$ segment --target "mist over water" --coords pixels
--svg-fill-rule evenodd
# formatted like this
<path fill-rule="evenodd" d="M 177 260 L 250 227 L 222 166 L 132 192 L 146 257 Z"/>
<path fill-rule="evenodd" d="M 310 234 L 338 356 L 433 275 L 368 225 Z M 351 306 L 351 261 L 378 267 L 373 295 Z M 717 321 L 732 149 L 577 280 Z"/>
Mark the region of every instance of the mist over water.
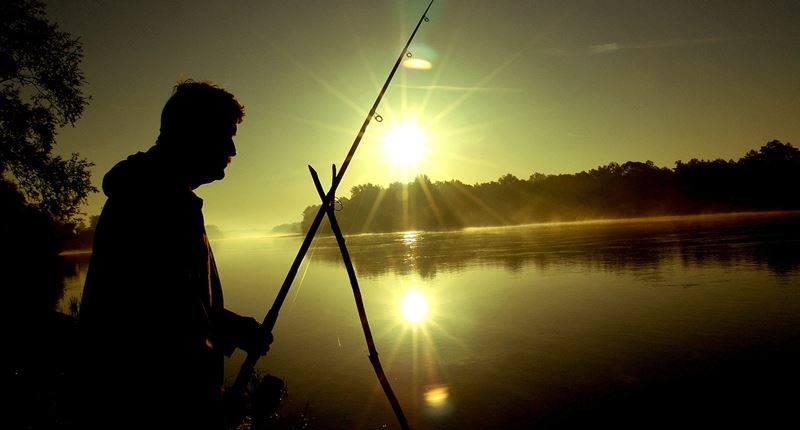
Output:
<path fill-rule="evenodd" d="M 800 379 L 796 364 L 800 354 L 800 213 L 777 213 L 665 218 L 607 222 L 552 224 L 445 232 L 413 232 L 351 236 L 347 239 L 382 363 L 414 429 L 553 427 L 608 424 L 626 427 L 654 427 L 687 423 L 714 425 L 738 423 L 766 426 L 786 420 L 798 399 L 793 390 Z M 313 418 L 312 428 L 396 428 L 396 423 L 371 368 L 347 277 L 333 237 L 317 238 L 282 309 L 270 354 L 258 363 L 261 370 L 287 379 L 290 411 L 304 411 Z M 226 294 L 226 305 L 234 311 L 261 318 L 269 308 L 301 241 L 299 237 L 215 241 L 213 245 Z M 70 256 L 81 269 L 68 280 L 64 303 L 80 292 L 86 256 Z M 243 355 L 237 353 L 228 363 L 227 374 L 234 377 Z"/>

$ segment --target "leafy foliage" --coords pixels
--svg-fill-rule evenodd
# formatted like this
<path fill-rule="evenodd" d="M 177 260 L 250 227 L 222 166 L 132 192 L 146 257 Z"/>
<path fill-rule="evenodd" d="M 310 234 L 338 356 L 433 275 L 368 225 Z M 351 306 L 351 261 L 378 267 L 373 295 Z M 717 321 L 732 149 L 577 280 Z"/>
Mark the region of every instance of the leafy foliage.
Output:
<path fill-rule="evenodd" d="M 492 182 L 470 185 L 458 181 L 432 182 L 425 175 L 408 184 L 394 183 L 385 188 L 374 184 L 359 185 L 352 188 L 350 199 L 342 198 L 344 209 L 336 215 L 344 231 L 349 233 L 456 229 L 468 226 L 498 226 L 537 222 L 561 221 L 734 211 L 739 210 L 800 209 L 800 149 L 776 140 L 768 143 L 757 151 L 750 151 L 738 161 L 692 159 L 688 162 L 678 161 L 674 169 L 655 166 L 652 161 L 613 163 L 575 174 L 548 175 L 534 173 L 526 180 L 507 174 Z M 303 213 L 303 231 L 307 230 L 320 206 L 308 206 Z"/>
<path fill-rule="evenodd" d="M 98 191 L 91 185 L 89 169 L 93 164 L 73 153 L 66 159 L 52 154 L 58 128 L 74 124 L 80 117 L 89 99 L 83 94 L 81 86 L 85 83 L 84 76 L 79 67 L 83 55 L 81 42 L 47 21 L 42 3 L 34 0 L 9 0 L 0 3 L 0 114 L 0 180 L 11 179 L 16 182 L 27 201 L 62 222 L 72 221 L 80 215 L 80 205 L 84 203 L 89 193 Z"/>

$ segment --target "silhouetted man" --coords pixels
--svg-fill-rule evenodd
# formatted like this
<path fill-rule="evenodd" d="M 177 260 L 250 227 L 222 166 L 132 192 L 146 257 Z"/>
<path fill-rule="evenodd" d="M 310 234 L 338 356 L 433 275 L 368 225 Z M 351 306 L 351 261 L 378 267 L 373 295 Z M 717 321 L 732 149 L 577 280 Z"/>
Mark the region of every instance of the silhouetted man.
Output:
<path fill-rule="evenodd" d="M 134 154 L 111 169 L 104 178 L 103 189 L 108 198 L 99 220 L 80 310 L 79 325 L 84 337 L 83 372 L 78 379 L 88 395 L 83 410 L 90 426 L 137 428 L 218 429 L 222 427 L 221 393 L 223 379 L 223 356 L 229 356 L 236 347 L 262 354 L 267 350 L 271 337 L 264 334 L 256 320 L 234 314 L 223 307 L 223 295 L 213 255 L 205 233 L 201 199 L 192 192 L 197 186 L 224 178 L 225 169 L 236 154 L 233 138 L 245 112 L 233 95 L 211 84 L 187 81 L 176 86 L 162 113 L 160 134 L 155 145 L 146 152 Z"/>

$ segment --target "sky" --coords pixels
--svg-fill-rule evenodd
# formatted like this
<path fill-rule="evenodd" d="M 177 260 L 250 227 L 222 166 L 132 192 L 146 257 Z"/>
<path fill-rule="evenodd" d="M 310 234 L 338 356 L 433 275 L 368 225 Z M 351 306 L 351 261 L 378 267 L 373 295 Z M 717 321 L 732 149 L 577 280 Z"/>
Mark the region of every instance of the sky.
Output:
<path fill-rule="evenodd" d="M 344 197 L 352 186 L 369 182 L 384 185 L 425 174 L 435 181 L 456 179 L 468 184 L 492 181 L 509 172 L 523 179 L 534 173 L 573 173 L 614 162 L 653 160 L 658 166 L 673 167 L 676 159 L 735 159 L 773 139 L 800 144 L 800 1 L 630 1 L 436 0 L 411 46 L 412 58 L 429 62 L 430 69 L 400 68 L 378 110 L 384 122 L 372 122 L 339 189 Z M 57 154 L 77 153 L 93 162 L 93 183 L 99 188 L 103 175 L 121 159 L 150 147 L 158 135 L 160 111 L 179 79 L 211 80 L 234 94 L 247 110 L 235 140 L 238 153 L 223 179 L 195 190 L 204 200 L 205 220 L 226 232 L 267 231 L 277 224 L 298 222 L 305 207 L 319 202 L 306 166 L 312 164 L 329 185 L 331 164 L 341 164 L 382 84 L 429 0 L 190 1 L 46 0 L 48 18 L 84 43 L 85 92 L 92 100 L 76 125 L 59 131 Z M 403 125 L 422 146 L 406 165 L 384 147 Z M 101 193 L 91 196 L 85 213 L 98 214 L 106 197 Z"/>

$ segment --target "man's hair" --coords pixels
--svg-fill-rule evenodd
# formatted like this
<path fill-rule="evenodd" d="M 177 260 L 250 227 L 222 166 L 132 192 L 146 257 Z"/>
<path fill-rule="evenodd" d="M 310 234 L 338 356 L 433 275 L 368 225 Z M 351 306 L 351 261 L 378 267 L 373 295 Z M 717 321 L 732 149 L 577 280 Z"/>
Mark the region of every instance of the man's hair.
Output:
<path fill-rule="evenodd" d="M 209 125 L 216 125 L 228 119 L 232 125 L 241 123 L 244 116 L 244 108 L 233 95 L 214 84 L 208 81 L 197 82 L 190 80 L 185 80 L 174 87 L 172 95 L 165 105 L 162 111 L 160 133 L 157 143 L 161 144 L 179 141 L 182 136 L 198 134 L 208 130 Z"/>

